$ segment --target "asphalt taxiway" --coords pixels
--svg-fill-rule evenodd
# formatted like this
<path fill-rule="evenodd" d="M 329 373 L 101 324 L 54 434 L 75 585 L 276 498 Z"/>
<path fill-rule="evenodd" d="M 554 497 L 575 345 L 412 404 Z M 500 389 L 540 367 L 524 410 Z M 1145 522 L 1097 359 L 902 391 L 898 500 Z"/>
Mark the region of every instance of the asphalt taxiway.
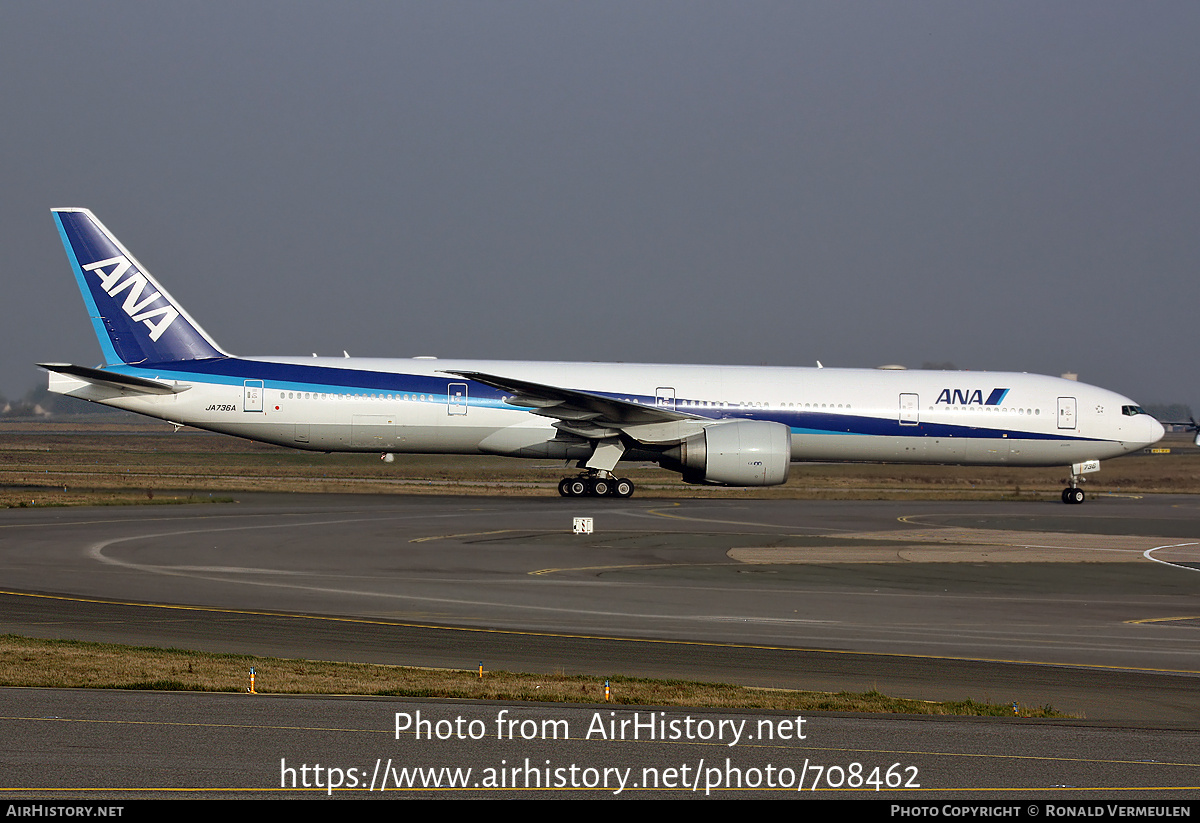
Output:
<path fill-rule="evenodd" d="M 9 510 L 0 521 L 0 562 L 5 570 L 0 606 L 6 631 L 21 634 L 287 656 L 414 665 L 646 675 L 820 690 L 869 689 L 925 699 L 981 699 L 1055 706 L 1099 721 L 1194 728 L 1200 719 L 1195 693 L 1200 661 L 1200 501 L 1191 497 L 1099 497 L 1078 508 L 1045 503 L 818 502 L 814 501 L 489 499 L 440 497 L 243 495 L 232 505 L 90 509 Z M 575 517 L 592 517 L 592 534 L 574 534 Z"/>
<path fill-rule="evenodd" d="M 55 798 L 113 806 L 128 798 L 365 797 L 452 797 L 485 798 L 578 796 L 620 798 L 752 797 L 887 798 L 889 803 L 937 803 L 938 816 L 980 816 L 978 805 L 987 800 L 1041 810 L 1040 803 L 1085 802 L 1093 817 L 1097 805 L 1178 807 L 1180 799 L 1200 797 L 1195 782 L 1200 733 L 1115 729 L 1097 725 L 966 718 L 819 715 L 800 718 L 780 712 L 409 700 L 375 697 L 330 697 L 5 689 L 0 690 L 0 726 L 7 744 L 0 756 L 0 791 L 9 810 Z M 956 798 L 973 812 L 939 805 Z"/>
<path fill-rule="evenodd" d="M 345 698 L 0 689 L 0 795 L 10 798 L 256 797 L 325 795 L 335 774 L 344 793 L 359 796 L 383 774 L 406 796 L 553 796 L 560 793 L 615 796 L 613 780 L 630 780 L 622 796 L 695 796 L 714 779 L 719 796 L 794 793 L 797 784 L 850 797 L 895 789 L 903 799 L 949 798 L 1150 799 L 1200 798 L 1200 702 L 1195 699 L 1200 667 L 1200 499 L 1099 497 L 1078 508 L 1046 503 L 819 502 L 732 500 L 592 500 L 363 496 L 240 495 L 238 504 L 0 511 L 0 625 L 15 634 L 293 657 L 428 666 L 669 677 L 829 691 L 875 689 L 898 696 L 1054 705 L 1084 719 L 1046 722 L 819 715 L 804 739 L 764 740 L 761 732 L 793 722 L 777 713 Z M 760 738 L 613 741 L 589 732 L 597 717 L 608 722 L 657 720 L 720 729 L 745 720 Z M 431 740 L 395 734 L 393 716 L 421 712 L 427 720 L 479 724 L 482 737 Z M 506 740 L 490 727 L 502 717 L 549 720 L 564 736 Z M 456 780 L 468 769 L 468 782 L 400 786 L 395 780 Z M 592 534 L 575 534 L 577 517 L 592 517 Z"/>

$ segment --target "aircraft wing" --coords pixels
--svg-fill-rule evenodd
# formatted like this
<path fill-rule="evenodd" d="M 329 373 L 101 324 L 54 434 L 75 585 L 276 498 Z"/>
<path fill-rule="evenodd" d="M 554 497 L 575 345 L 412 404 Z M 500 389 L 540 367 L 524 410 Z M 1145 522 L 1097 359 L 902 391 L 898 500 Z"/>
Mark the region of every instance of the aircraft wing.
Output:
<path fill-rule="evenodd" d="M 532 409 L 533 413 L 558 420 L 555 426 L 563 431 L 589 439 L 612 438 L 624 433 L 639 441 L 657 443 L 674 442 L 697 432 L 711 420 L 659 406 L 652 406 L 595 393 L 479 372 L 451 371 L 449 373 L 511 393 L 504 401 L 510 405 Z"/>

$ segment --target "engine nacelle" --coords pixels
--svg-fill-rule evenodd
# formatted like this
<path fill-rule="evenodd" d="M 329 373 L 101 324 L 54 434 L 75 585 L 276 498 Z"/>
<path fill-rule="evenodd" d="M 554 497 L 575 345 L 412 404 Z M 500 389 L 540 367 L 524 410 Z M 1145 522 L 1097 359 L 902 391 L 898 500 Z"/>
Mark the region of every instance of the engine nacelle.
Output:
<path fill-rule="evenodd" d="M 791 455 L 790 429 L 782 424 L 768 421 L 730 420 L 710 424 L 699 433 L 688 438 L 663 454 L 663 467 L 681 471 L 685 482 L 740 486 L 764 486 L 784 484 L 788 478 Z"/>

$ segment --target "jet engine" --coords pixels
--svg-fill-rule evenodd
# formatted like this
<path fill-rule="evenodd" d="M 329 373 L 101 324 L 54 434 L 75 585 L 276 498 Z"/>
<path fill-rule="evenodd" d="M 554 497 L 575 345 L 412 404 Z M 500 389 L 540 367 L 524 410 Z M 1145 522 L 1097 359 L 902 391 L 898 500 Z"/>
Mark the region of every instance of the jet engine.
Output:
<path fill-rule="evenodd" d="M 680 471 L 684 482 L 734 486 L 764 486 L 784 484 L 788 478 L 791 454 L 790 428 L 782 424 L 768 421 L 730 420 L 709 424 L 700 432 L 687 438 L 664 452 L 661 462 L 664 468 Z"/>

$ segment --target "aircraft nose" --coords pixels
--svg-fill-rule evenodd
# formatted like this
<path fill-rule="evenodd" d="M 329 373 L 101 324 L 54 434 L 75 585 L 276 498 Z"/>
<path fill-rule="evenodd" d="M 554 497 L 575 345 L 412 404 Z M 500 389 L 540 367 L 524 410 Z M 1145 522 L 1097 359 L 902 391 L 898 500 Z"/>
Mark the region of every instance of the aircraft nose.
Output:
<path fill-rule="evenodd" d="M 1164 437 L 1165 433 L 1165 429 L 1159 421 L 1148 415 L 1140 415 L 1145 418 L 1144 425 L 1147 432 L 1146 437 L 1148 446 L 1156 443 Z"/>

